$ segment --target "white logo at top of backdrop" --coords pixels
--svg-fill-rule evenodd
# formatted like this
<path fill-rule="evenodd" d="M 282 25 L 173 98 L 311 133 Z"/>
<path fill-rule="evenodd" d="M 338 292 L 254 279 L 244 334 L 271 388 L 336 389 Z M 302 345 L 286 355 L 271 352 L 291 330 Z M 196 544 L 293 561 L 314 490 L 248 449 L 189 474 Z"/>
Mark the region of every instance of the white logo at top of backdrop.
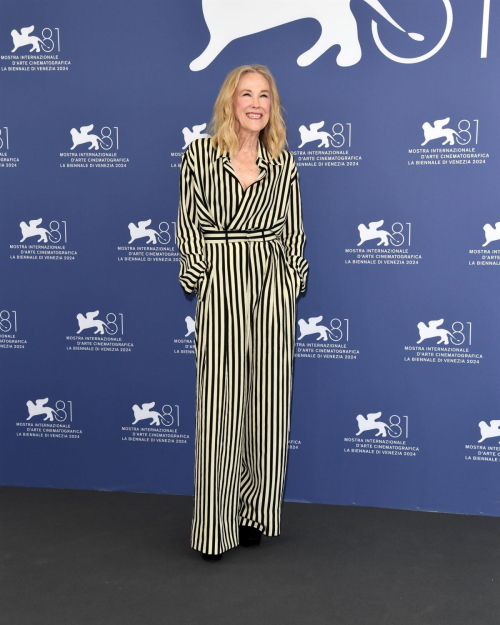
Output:
<path fill-rule="evenodd" d="M 242 20 L 242 11 L 248 7 L 246 0 L 220 1 L 222 0 L 203 0 L 202 8 L 207 27 L 210 32 L 210 42 L 202 54 L 193 60 L 189 66 L 192 71 L 199 71 L 208 67 L 226 46 L 236 39 L 280 26 L 287 23 L 308 18 L 316 19 L 321 24 L 321 36 L 313 46 L 298 57 L 297 62 L 299 66 L 309 66 L 333 46 L 340 45 L 340 51 L 337 57 L 337 65 L 345 67 L 352 66 L 360 61 L 362 54 L 356 21 L 350 5 L 350 0 L 297 0 L 293 1 L 273 0 L 257 1 L 252 4 L 253 11 L 245 11 L 245 16 Z M 442 37 L 435 47 L 421 55 L 411 58 L 404 58 L 395 55 L 385 48 L 379 36 L 377 22 L 372 20 L 372 32 L 376 45 L 383 54 L 394 61 L 402 63 L 416 63 L 426 60 L 438 52 L 447 41 L 452 28 L 453 16 L 450 0 L 442 0 L 446 14 L 446 23 Z M 424 36 L 417 33 L 409 33 L 394 20 L 379 0 L 364 0 L 381 16 L 396 28 L 418 42 L 424 41 Z"/>

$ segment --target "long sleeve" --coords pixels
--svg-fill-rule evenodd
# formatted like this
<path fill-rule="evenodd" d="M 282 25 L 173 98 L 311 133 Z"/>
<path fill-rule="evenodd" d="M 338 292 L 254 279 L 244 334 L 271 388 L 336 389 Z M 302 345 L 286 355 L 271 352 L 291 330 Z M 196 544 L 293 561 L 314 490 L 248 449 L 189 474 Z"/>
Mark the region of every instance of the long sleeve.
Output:
<path fill-rule="evenodd" d="M 182 154 L 180 173 L 180 196 L 178 210 L 178 216 L 176 232 L 176 243 L 180 252 L 180 265 L 179 280 L 183 288 L 187 293 L 198 292 L 199 280 L 206 270 L 208 265 L 205 258 L 203 238 L 199 228 L 196 213 L 196 205 L 194 195 L 194 173 L 192 167 L 192 156 L 189 148 Z"/>
<path fill-rule="evenodd" d="M 282 239 L 284 244 L 286 256 L 289 263 L 296 271 L 300 277 L 301 285 L 300 292 L 304 292 L 306 288 L 307 279 L 309 267 L 308 262 L 303 256 L 304 249 L 306 238 L 303 227 L 302 214 L 302 205 L 298 170 L 294 160 L 293 164 L 290 189 L 290 202 L 288 215 L 282 233 Z"/>

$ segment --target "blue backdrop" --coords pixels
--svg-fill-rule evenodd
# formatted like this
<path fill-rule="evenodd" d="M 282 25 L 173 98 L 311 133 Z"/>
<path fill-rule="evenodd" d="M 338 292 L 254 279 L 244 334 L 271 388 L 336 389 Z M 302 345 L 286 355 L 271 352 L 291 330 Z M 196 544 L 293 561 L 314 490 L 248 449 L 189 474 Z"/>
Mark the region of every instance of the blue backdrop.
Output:
<path fill-rule="evenodd" d="M 203 135 L 224 77 L 235 65 L 265 63 L 275 75 L 286 112 L 289 146 L 299 167 L 310 273 L 307 292 L 299 298 L 292 422 L 285 500 L 499 515 L 500 435 L 500 335 L 498 328 L 500 253 L 498 70 L 500 12 L 497 0 L 410 0 L 303 2 L 240 2 L 136 0 L 22 2 L 1 2 L 0 51 L 1 300 L 0 333 L 2 394 L 0 432 L 0 483 L 10 485 L 193 494 L 195 386 L 194 319 L 196 300 L 184 293 L 178 281 L 179 255 L 174 241 L 178 206 L 180 157 L 191 140 Z"/>

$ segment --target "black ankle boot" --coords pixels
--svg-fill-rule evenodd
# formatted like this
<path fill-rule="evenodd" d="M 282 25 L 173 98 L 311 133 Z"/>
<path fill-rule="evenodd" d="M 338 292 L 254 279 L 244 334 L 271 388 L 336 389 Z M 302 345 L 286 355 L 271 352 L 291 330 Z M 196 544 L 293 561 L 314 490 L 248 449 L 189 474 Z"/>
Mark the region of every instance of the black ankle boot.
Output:
<path fill-rule="evenodd" d="M 204 560 L 215 561 L 222 559 L 223 555 L 222 553 L 218 554 L 213 554 L 201 553 L 202 557 Z"/>
<path fill-rule="evenodd" d="M 240 545 L 246 547 L 259 546 L 261 542 L 262 531 L 258 529 L 251 526 L 245 526 L 239 525 L 239 539 Z"/>

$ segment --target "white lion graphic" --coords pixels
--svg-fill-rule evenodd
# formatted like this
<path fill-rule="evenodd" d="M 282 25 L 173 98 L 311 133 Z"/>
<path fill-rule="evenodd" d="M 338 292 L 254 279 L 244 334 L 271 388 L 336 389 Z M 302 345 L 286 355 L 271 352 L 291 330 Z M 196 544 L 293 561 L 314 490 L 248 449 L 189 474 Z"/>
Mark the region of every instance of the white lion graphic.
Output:
<path fill-rule="evenodd" d="M 24 242 L 28 238 L 35 236 L 39 236 L 38 242 L 48 242 L 48 238 L 50 237 L 50 233 L 46 228 L 39 227 L 43 219 L 43 218 L 34 220 L 30 220 L 28 224 L 24 221 L 20 223 L 20 227 L 22 232 L 22 238 L 19 242 Z"/>
<path fill-rule="evenodd" d="M 27 404 L 29 416 L 28 415 L 27 420 L 31 420 L 32 417 L 36 416 L 45 415 L 44 421 L 54 421 L 54 416 L 58 417 L 54 409 L 46 405 L 50 398 L 45 398 L 43 399 L 37 399 L 35 403 L 28 401 Z"/>
<path fill-rule="evenodd" d="M 132 408 L 134 415 L 134 420 L 132 424 L 133 425 L 137 424 L 140 421 L 146 419 L 152 419 L 152 422 L 148 425 L 160 425 L 160 419 L 162 415 L 160 413 L 151 410 L 155 405 L 155 401 L 150 403 L 144 403 L 140 408 L 138 405 L 134 405 Z"/>
<path fill-rule="evenodd" d="M 76 128 L 72 128 L 70 132 L 73 142 L 73 146 L 69 149 L 73 150 L 79 145 L 90 143 L 89 150 L 93 149 L 98 150 L 100 146 L 106 148 L 106 147 L 102 138 L 95 134 L 88 134 L 93 130 L 94 126 L 93 124 L 89 124 L 91 125 L 80 127 L 79 132 Z"/>
<path fill-rule="evenodd" d="M 419 322 L 417 325 L 420 337 L 416 344 L 418 344 L 427 339 L 432 338 L 438 338 L 440 339 L 437 344 L 443 343 L 448 345 L 450 339 L 452 343 L 459 344 L 454 339 L 453 334 L 444 328 L 438 328 L 444 322 L 444 318 L 439 320 L 430 320 L 427 326 L 424 322 Z"/>
<path fill-rule="evenodd" d="M 375 436 L 380 436 L 387 437 L 387 429 L 390 429 L 390 426 L 386 423 L 377 421 L 383 413 L 379 412 L 377 413 L 371 413 L 367 414 L 366 418 L 361 414 L 356 417 L 358 424 L 359 431 L 355 434 L 358 436 L 365 431 L 373 430 L 374 429 L 378 430 Z"/>
<path fill-rule="evenodd" d="M 299 128 L 301 142 L 298 148 L 302 148 L 305 144 L 318 141 L 321 142 L 315 147 L 329 147 L 330 145 L 333 147 L 341 147 L 336 144 L 333 136 L 325 130 L 320 132 L 320 129 L 324 126 L 325 122 L 321 121 L 322 122 L 312 123 L 308 127 L 302 124 Z"/>
<path fill-rule="evenodd" d="M 84 317 L 80 312 L 77 316 L 79 327 L 77 334 L 79 334 L 84 330 L 89 329 L 96 328 L 95 334 L 104 334 L 104 327 L 109 328 L 108 324 L 105 322 L 96 318 L 99 313 L 98 309 L 97 311 L 91 312 L 87 312 Z"/>
<path fill-rule="evenodd" d="M 385 230 L 377 230 L 384 224 L 384 219 L 377 222 L 370 222 L 367 227 L 363 224 L 358 225 L 358 230 L 360 234 L 360 240 L 357 244 L 358 247 L 368 240 L 380 239 L 376 246 L 382 245 L 387 246 L 389 245 L 389 237 L 393 243 L 397 243 L 391 233 Z"/>
<path fill-rule="evenodd" d="M 324 318 L 322 316 L 308 318 L 307 322 L 303 319 L 298 320 L 298 324 L 300 331 L 300 335 L 296 340 L 300 340 L 308 335 L 318 334 L 317 341 L 322 340 L 326 341 L 330 338 L 333 342 L 336 340 L 331 330 L 326 326 L 317 324 Z"/>
<path fill-rule="evenodd" d="M 195 332 L 195 320 L 189 315 L 185 317 L 185 319 L 187 330 L 187 334 L 186 332 L 185 337 L 187 337 L 191 334 Z"/>
<path fill-rule="evenodd" d="M 455 136 L 459 139 L 461 138 L 458 132 L 451 128 L 444 128 L 450 121 L 450 117 L 444 119 L 435 121 L 433 126 L 429 122 L 425 122 L 422 126 L 424 133 L 424 142 L 420 145 L 425 146 L 430 141 L 442 138 L 445 139 L 442 145 L 455 145 Z"/>
<path fill-rule="evenodd" d="M 496 222 L 494 227 L 489 224 L 485 224 L 483 228 L 485 233 L 485 243 L 481 244 L 483 248 L 493 241 L 500 240 L 500 222 Z"/>
<path fill-rule="evenodd" d="M 203 15 L 210 34 L 210 40 L 205 50 L 191 62 L 189 67 L 193 71 L 199 71 L 208 67 L 221 52 L 234 40 L 299 20 L 310 18 L 316 19 L 321 24 L 321 35 L 314 45 L 298 57 L 297 62 L 300 67 L 309 66 L 333 46 L 341 46 L 336 60 L 339 66 L 346 67 L 354 65 L 360 61 L 362 53 L 358 35 L 357 23 L 350 5 L 351 0 L 254 0 L 250 5 L 244 0 L 202 0 Z M 446 25 L 444 33 L 437 45 L 430 51 L 420 56 L 412 58 L 397 57 L 385 48 L 379 38 L 376 22 L 372 21 L 372 32 L 377 46 L 385 56 L 399 63 L 421 62 L 437 53 L 445 43 L 451 31 L 453 17 L 450 0 L 442 0 L 446 11 Z M 415 40 L 423 41 L 424 37 L 417 33 L 407 33 L 390 15 L 379 0 L 364 0 L 368 4 L 393 26 Z"/>
<path fill-rule="evenodd" d="M 132 244 L 135 240 L 143 238 L 148 237 L 146 244 L 157 244 L 158 239 L 163 243 L 167 242 L 163 238 L 160 233 L 152 228 L 149 228 L 153 220 L 149 219 L 150 220 L 140 221 L 137 226 L 133 223 L 130 223 L 128 226 L 130 234 L 130 240 L 127 244 Z"/>
<path fill-rule="evenodd" d="M 182 149 L 184 150 L 192 141 L 198 138 L 207 138 L 211 136 L 206 133 L 201 132 L 206 128 L 207 124 L 205 122 L 204 124 L 198 125 L 193 126 L 193 130 L 191 130 L 187 127 L 184 127 L 182 130 L 184 141 L 184 145 Z"/>
<path fill-rule="evenodd" d="M 481 435 L 481 439 L 478 442 L 480 443 L 489 438 L 493 438 L 498 437 L 500 438 L 500 420 L 491 420 L 489 425 L 484 421 L 480 421 L 479 426 Z"/>
<path fill-rule="evenodd" d="M 20 33 L 14 29 L 11 32 L 12 40 L 13 38 L 14 47 L 11 52 L 15 52 L 19 48 L 28 45 L 32 46 L 29 52 L 40 52 L 40 45 L 44 51 L 49 51 L 44 48 L 43 41 L 35 35 L 31 35 L 35 27 L 34 25 L 29 27 L 25 27 L 20 29 Z"/>

